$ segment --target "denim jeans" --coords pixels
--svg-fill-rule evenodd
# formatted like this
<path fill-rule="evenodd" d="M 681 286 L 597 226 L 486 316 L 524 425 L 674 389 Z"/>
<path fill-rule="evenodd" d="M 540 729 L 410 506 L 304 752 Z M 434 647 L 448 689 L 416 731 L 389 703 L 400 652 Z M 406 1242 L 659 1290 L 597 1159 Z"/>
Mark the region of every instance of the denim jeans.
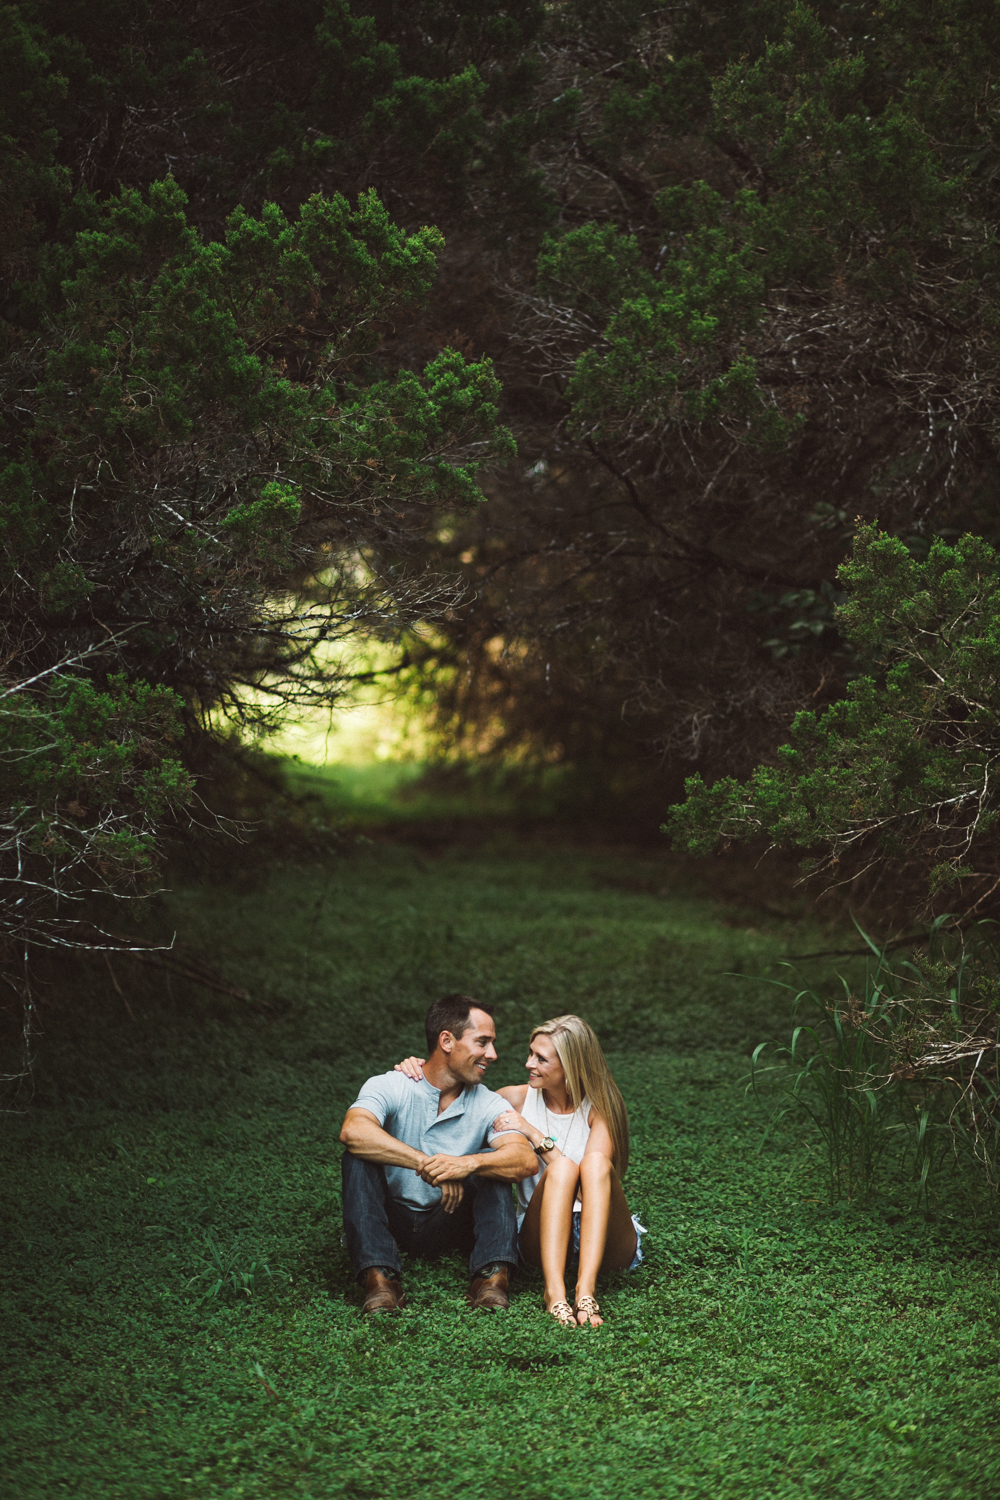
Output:
<path fill-rule="evenodd" d="M 343 1216 L 346 1244 L 358 1281 L 374 1266 L 383 1266 L 401 1274 L 399 1249 L 421 1258 L 432 1259 L 453 1248 L 469 1253 L 470 1275 L 495 1262 L 517 1265 L 517 1223 L 510 1183 L 471 1175 L 463 1181 L 464 1199 L 454 1214 L 446 1214 L 440 1203 L 429 1210 L 417 1211 L 390 1197 L 383 1167 L 345 1152 L 342 1160 Z"/>

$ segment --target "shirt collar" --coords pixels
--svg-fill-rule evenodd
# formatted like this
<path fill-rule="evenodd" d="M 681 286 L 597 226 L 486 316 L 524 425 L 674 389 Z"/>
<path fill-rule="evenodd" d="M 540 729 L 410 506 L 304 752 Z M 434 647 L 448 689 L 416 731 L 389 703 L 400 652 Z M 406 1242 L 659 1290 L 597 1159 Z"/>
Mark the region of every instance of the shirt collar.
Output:
<path fill-rule="evenodd" d="M 455 1118 L 465 1113 L 469 1102 L 469 1096 L 482 1086 L 478 1084 L 468 1084 L 446 1109 L 437 1114 L 436 1119 L 441 1120 Z M 441 1091 L 431 1085 L 424 1077 L 422 1081 L 428 1093 L 435 1101 L 439 1101 Z"/>

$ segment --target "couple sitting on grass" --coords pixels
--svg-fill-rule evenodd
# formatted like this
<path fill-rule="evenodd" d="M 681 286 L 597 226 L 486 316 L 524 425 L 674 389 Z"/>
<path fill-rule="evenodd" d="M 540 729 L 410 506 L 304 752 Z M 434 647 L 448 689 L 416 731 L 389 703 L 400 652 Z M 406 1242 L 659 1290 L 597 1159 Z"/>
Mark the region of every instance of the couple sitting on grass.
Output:
<path fill-rule="evenodd" d="M 597 1326 L 603 1321 L 595 1295 L 598 1271 L 633 1269 L 642 1259 L 639 1221 L 631 1215 L 619 1180 L 628 1166 L 629 1136 L 627 1111 L 593 1030 L 576 1015 L 562 1016 L 536 1027 L 530 1037 L 526 1084 L 492 1092 L 482 1083 L 487 1067 L 496 1060 L 494 1023 L 488 1006 L 466 995 L 450 995 L 432 1005 L 426 1017 L 428 1060 L 410 1057 L 391 1072 L 369 1079 L 343 1121 L 343 1209 L 346 1242 L 357 1278 L 365 1287 L 365 1314 L 404 1306 L 399 1249 L 428 1259 L 454 1247 L 470 1251 L 470 1305 L 490 1311 L 509 1307 L 508 1274 L 520 1261 L 543 1268 L 546 1310 L 564 1327 Z M 565 1277 L 576 1269 L 575 1303 L 568 1302 Z M 516 1211 L 510 1184 L 517 1183 Z"/>

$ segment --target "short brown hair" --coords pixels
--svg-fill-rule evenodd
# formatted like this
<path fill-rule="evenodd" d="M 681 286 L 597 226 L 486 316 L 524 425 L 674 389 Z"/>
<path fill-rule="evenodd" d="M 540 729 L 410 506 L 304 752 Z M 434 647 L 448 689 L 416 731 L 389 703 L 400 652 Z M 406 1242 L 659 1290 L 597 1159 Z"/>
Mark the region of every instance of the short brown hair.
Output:
<path fill-rule="evenodd" d="M 426 1038 L 429 1057 L 438 1046 L 440 1034 L 444 1031 L 450 1032 L 454 1038 L 459 1039 L 470 1024 L 469 1018 L 472 1009 L 479 1009 L 492 1017 L 492 1009 L 480 1000 L 464 994 L 455 993 L 447 995 L 430 1006 L 425 1019 Z"/>

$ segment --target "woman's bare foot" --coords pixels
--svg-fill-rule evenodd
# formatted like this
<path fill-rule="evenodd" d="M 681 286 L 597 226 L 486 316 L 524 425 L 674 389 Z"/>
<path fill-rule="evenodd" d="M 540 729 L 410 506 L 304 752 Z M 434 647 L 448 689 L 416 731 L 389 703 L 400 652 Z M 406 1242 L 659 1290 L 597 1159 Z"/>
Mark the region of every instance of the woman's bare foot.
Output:
<path fill-rule="evenodd" d="M 603 1325 L 603 1320 L 598 1303 L 594 1297 L 586 1294 L 577 1295 L 575 1312 L 580 1326 L 590 1326 L 597 1327 Z"/>

